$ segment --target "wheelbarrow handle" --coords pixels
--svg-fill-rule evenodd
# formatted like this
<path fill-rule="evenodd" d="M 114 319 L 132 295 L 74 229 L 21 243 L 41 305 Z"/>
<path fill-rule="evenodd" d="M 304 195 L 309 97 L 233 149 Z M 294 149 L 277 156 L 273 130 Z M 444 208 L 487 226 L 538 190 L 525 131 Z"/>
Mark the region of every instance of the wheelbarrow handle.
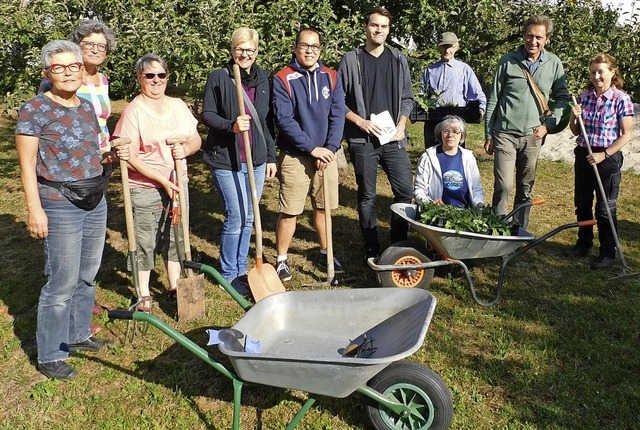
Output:
<path fill-rule="evenodd" d="M 203 264 L 198 262 L 187 260 L 185 260 L 184 263 L 184 267 L 187 268 L 195 270 L 201 271 Z"/>
<path fill-rule="evenodd" d="M 108 313 L 108 318 L 111 319 L 132 320 L 134 311 L 126 310 L 109 310 Z"/>
<path fill-rule="evenodd" d="M 580 228 L 581 227 L 587 227 L 595 225 L 598 222 L 594 219 L 590 220 L 582 221 L 577 222 L 577 226 Z"/>

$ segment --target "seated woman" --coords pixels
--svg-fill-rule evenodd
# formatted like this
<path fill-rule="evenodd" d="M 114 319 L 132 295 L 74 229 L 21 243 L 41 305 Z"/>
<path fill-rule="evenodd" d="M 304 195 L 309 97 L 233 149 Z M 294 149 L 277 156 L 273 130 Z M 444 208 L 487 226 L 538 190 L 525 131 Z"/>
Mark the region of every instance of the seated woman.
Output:
<path fill-rule="evenodd" d="M 152 300 L 149 290 L 150 272 L 155 266 L 155 255 L 161 254 L 165 262 L 168 280 L 169 293 L 175 292 L 180 274 L 180 264 L 169 211 L 173 193 L 180 190 L 171 180 L 175 163 L 181 162 L 186 176 L 187 167 L 185 157 L 198 151 L 201 146 L 201 138 L 197 130 L 197 121 L 186 104 L 181 99 L 165 96 L 169 71 L 166 62 L 158 55 L 146 54 L 137 61 L 135 67 L 141 93 L 126 106 L 115 128 L 114 135 L 132 139 L 129 173 L 132 202 L 137 245 L 140 311 L 151 312 Z M 166 142 L 170 139 L 181 139 L 184 143 L 171 146 Z"/>
<path fill-rule="evenodd" d="M 446 117 L 435 127 L 435 135 L 438 142 L 437 146 L 428 148 L 419 160 L 415 178 L 414 199 L 418 202 L 433 202 L 437 204 L 448 204 L 456 207 L 475 208 L 484 207 L 485 200 L 477 163 L 472 151 L 459 146 L 467 137 L 466 124 L 460 117 L 451 115 Z"/>

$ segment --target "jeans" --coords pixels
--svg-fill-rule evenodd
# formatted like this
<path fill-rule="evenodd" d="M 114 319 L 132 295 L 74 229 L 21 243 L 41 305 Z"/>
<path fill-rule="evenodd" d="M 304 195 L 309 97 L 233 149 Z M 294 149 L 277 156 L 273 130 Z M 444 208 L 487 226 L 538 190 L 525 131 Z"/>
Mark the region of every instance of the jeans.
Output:
<path fill-rule="evenodd" d="M 616 250 L 615 238 L 608 219 L 605 203 L 602 198 L 592 166 L 587 161 L 588 149 L 581 146 L 576 146 L 574 153 L 576 157 L 574 167 L 575 174 L 574 179 L 574 201 L 576 208 L 577 221 L 593 220 L 593 207 L 594 193 L 596 200 L 595 211 L 600 245 L 599 250 L 600 255 L 611 258 L 615 258 Z M 621 169 L 623 162 L 623 154 L 619 151 L 597 165 L 597 169 L 600 176 L 613 222 L 617 233 L 617 201 L 621 179 Z M 587 248 L 592 247 L 594 238 L 593 226 L 579 228 L 577 245 Z M 593 152 L 603 152 L 602 148 L 594 148 Z"/>
<path fill-rule="evenodd" d="M 46 363 L 63 360 L 68 357 L 68 344 L 82 342 L 90 337 L 89 327 L 95 295 L 94 279 L 100 267 L 106 232 L 107 205 L 104 197 L 95 209 L 88 211 L 80 209 L 66 200 L 41 199 L 43 208 L 48 218 L 48 236 L 43 241 L 45 264 L 44 271 L 47 281 L 41 291 L 38 304 L 36 336 L 38 349 L 38 363 Z"/>
<path fill-rule="evenodd" d="M 504 215 L 508 213 L 507 206 L 509 195 L 513 188 L 515 168 L 516 191 L 514 201 L 514 208 L 530 201 L 535 180 L 538 157 L 541 146 L 541 140 L 536 138 L 532 135 L 518 137 L 507 133 L 495 132 L 493 137 L 494 145 L 494 190 L 492 203 L 498 215 Z M 514 214 L 514 220 L 526 230 L 529 220 L 530 206 Z"/>
<path fill-rule="evenodd" d="M 225 219 L 222 230 L 220 242 L 220 258 L 221 274 L 226 280 L 231 281 L 237 277 L 247 273 L 247 260 L 253 226 L 254 217 L 247 164 L 242 162 L 240 171 L 217 169 L 211 166 L 211 172 L 214 184 L 222 200 L 225 210 Z M 266 172 L 266 163 L 254 167 L 254 174 L 256 185 L 257 200 L 260 200 L 264 184 Z"/>
<path fill-rule="evenodd" d="M 400 148 L 397 143 L 393 142 L 375 148 L 371 142 L 366 143 L 350 143 L 349 148 L 351 160 L 354 166 L 356 181 L 358 188 L 357 194 L 359 221 L 361 231 L 367 250 L 379 251 L 380 247 L 378 235 L 375 201 L 377 194 L 376 190 L 378 165 L 380 165 L 386 174 L 394 196 L 393 203 L 410 203 L 412 199 L 413 181 L 411 162 L 405 148 Z M 390 234 L 392 243 L 407 239 L 408 224 L 401 216 L 392 213 Z"/>

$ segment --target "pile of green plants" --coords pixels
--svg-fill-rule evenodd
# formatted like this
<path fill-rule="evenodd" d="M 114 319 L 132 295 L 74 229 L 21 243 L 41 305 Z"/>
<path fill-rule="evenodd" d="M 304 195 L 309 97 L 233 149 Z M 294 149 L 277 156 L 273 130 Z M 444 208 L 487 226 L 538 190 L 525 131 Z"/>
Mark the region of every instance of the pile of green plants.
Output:
<path fill-rule="evenodd" d="M 425 224 L 453 230 L 457 232 L 461 231 L 498 236 L 507 236 L 511 235 L 511 231 L 512 223 L 507 221 L 501 216 L 496 215 L 492 207 L 476 208 L 464 208 L 454 207 L 450 205 L 439 205 L 432 202 L 419 202 L 419 217 L 418 221 Z"/>

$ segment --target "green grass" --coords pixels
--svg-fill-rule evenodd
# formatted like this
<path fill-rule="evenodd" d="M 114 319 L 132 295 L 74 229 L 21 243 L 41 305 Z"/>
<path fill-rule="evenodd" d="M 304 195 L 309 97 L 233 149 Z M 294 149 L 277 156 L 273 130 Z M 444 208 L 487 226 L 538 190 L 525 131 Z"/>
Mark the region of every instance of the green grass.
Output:
<path fill-rule="evenodd" d="M 609 276 L 620 271 L 619 263 L 612 272 L 590 271 L 586 260 L 566 259 L 561 254 L 575 242 L 575 230 L 566 230 L 539 246 L 537 255 L 521 255 L 508 266 L 502 301 L 488 310 L 474 304 L 463 279 L 454 271 L 452 276 L 439 272 L 430 289 L 439 302 L 423 347 L 410 358 L 436 370 L 454 393 L 454 429 L 633 429 L 640 423 L 640 277 L 610 281 Z M 125 323 L 96 318 L 104 328 L 100 335 L 114 340 L 114 344 L 97 354 L 78 354 L 69 359 L 80 375 L 68 383 L 47 380 L 35 370 L 36 349 L 35 340 L 36 304 L 43 281 L 41 245 L 29 237 L 25 228 L 26 214 L 13 141 L 13 122 L 4 119 L 0 124 L 0 395 L 0 429 L 229 429 L 232 417 L 232 383 L 155 328 L 124 345 Z M 99 277 L 98 302 L 112 308 L 126 307 L 134 291 L 125 269 L 127 249 L 118 173 L 110 185 L 107 245 Z M 222 219 L 221 208 L 205 165 L 195 157 L 190 161 L 193 259 L 215 266 Z M 533 208 L 530 230 L 539 237 L 559 225 L 574 221 L 572 198 L 573 173 L 571 164 L 540 161 L 534 197 L 547 199 L 544 205 Z M 367 287 L 376 285 L 374 273 L 363 266 L 355 205 L 355 182 L 352 168 L 341 176 L 340 195 L 341 207 L 333 213 L 335 253 L 355 280 L 345 287 Z M 151 284 L 157 303 L 155 314 L 203 346 L 206 342 L 204 328 L 230 326 L 244 314 L 240 307 L 213 283 L 206 282 L 207 317 L 190 323 L 175 322 L 176 306 L 161 295 L 165 288 L 162 272 Z M 306 399 L 305 393 L 266 387 L 246 386 L 242 395 L 242 429 L 283 429 Z M 367 429 L 365 405 L 357 395 L 344 399 L 322 398 L 297 427 L 303 429 Z M 640 271 L 640 177 L 625 172 L 619 202 L 620 234 L 630 272 Z M 302 284 L 324 278 L 312 265 L 316 241 L 308 211 L 301 217 L 290 252 L 294 278 L 289 289 L 301 289 Z M 278 184 L 272 181 L 266 184 L 262 207 L 266 256 L 273 261 Z M 481 128 L 472 124 L 469 145 L 477 155 L 487 198 L 492 192 L 492 159 L 483 154 Z M 496 285 L 500 261 L 489 259 L 472 268 L 472 277 L 479 292 L 488 295 Z M 385 177 L 380 177 L 378 208 L 383 246 L 387 246 L 391 196 Z M 410 127 L 414 164 L 422 150 L 422 126 L 418 124 Z M 216 357 L 225 360 L 214 348 L 210 350 Z"/>

